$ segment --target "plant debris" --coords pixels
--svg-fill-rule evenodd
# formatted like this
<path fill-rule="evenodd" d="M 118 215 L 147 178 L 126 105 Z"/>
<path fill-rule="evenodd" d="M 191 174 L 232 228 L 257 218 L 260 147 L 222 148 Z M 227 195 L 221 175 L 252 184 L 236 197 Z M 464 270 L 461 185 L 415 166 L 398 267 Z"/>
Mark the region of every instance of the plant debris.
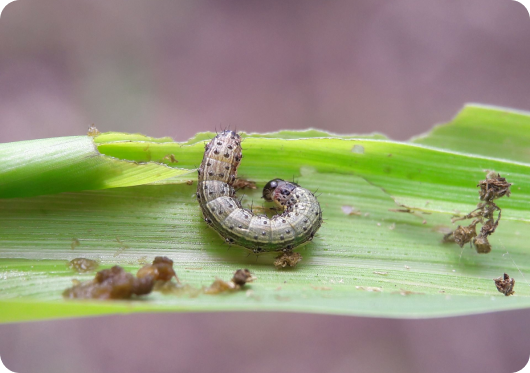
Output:
<path fill-rule="evenodd" d="M 144 266 L 138 270 L 136 276 L 127 272 L 121 267 L 117 266 L 97 272 L 93 280 L 82 282 L 74 280 L 74 285 L 63 292 L 63 298 L 92 299 L 129 299 L 133 296 L 147 295 L 154 290 L 167 294 L 188 295 L 194 297 L 202 293 L 207 294 L 216 294 L 228 291 L 234 291 L 243 288 L 245 284 L 256 279 L 248 269 L 238 269 L 230 281 L 225 281 L 218 278 L 208 287 L 198 288 L 188 284 L 182 284 L 173 268 L 173 261 L 167 257 L 157 256 L 152 263 Z M 88 268 L 90 262 L 97 264 L 97 262 L 83 258 L 76 258 L 69 263 L 71 268 Z M 177 283 L 171 281 L 174 277 Z"/>
<path fill-rule="evenodd" d="M 502 293 L 506 296 L 509 296 L 514 294 L 514 290 L 515 280 L 514 278 L 510 278 L 508 274 L 504 273 L 504 275 L 498 278 L 494 279 L 494 281 L 498 291 Z"/>
<path fill-rule="evenodd" d="M 100 265 L 97 261 L 85 258 L 76 258 L 72 260 L 67 264 L 69 268 L 81 273 L 89 272 L 95 270 Z"/>
<path fill-rule="evenodd" d="M 163 157 L 165 158 L 162 158 L 170 163 L 178 163 L 178 161 L 175 157 L 174 154 L 169 154 Z"/>
<path fill-rule="evenodd" d="M 381 287 L 377 287 L 361 286 L 356 286 L 356 289 L 361 290 L 362 290 L 370 292 L 382 292 L 382 288 Z"/>
<path fill-rule="evenodd" d="M 256 183 L 253 181 L 243 179 L 239 179 L 239 178 L 235 180 L 232 186 L 237 190 L 246 189 L 257 189 Z"/>
<path fill-rule="evenodd" d="M 300 253 L 296 252 L 285 252 L 280 255 L 275 259 L 274 264 L 276 268 L 284 268 L 288 266 L 291 267 L 295 267 L 302 259 L 302 257 Z"/>
<path fill-rule="evenodd" d="M 208 287 L 203 288 L 203 293 L 211 295 L 229 291 L 233 291 L 241 289 L 247 282 L 251 282 L 256 279 L 250 272 L 248 269 L 240 269 L 235 272 L 233 278 L 229 281 L 225 281 L 217 277 L 214 282 Z"/>
<path fill-rule="evenodd" d="M 392 294 L 399 294 L 403 296 L 418 294 L 421 295 L 426 293 L 419 292 L 415 292 L 410 290 L 403 289 L 400 289 L 399 291 L 392 292 Z"/>
<path fill-rule="evenodd" d="M 105 269 L 96 273 L 95 279 L 84 282 L 76 282 L 73 287 L 66 289 L 63 293 L 63 297 L 68 298 L 91 299 L 129 299 L 134 295 L 138 296 L 150 293 L 157 281 L 168 282 L 174 277 L 179 281 L 173 268 L 173 261 L 166 257 L 155 257 L 153 264 L 142 267 L 135 276 L 127 272 L 121 267 L 116 265 L 109 269 Z"/>
<path fill-rule="evenodd" d="M 240 269 L 235 272 L 235 273 L 232 279 L 232 282 L 239 286 L 243 286 L 248 282 L 252 282 L 255 278 L 250 272 L 248 269 Z"/>
<path fill-rule="evenodd" d="M 66 289 L 63 293 L 63 297 L 68 298 L 91 299 L 129 299 L 133 295 L 142 295 L 150 293 L 154 284 L 153 278 L 149 276 L 140 279 L 127 272 L 121 266 L 113 266 L 112 268 L 103 270 L 98 272 L 93 280 L 79 283 L 70 288 Z"/>
<path fill-rule="evenodd" d="M 355 215 L 360 216 L 362 215 L 361 211 L 357 210 L 355 207 L 348 205 L 343 205 L 342 207 L 341 205 L 342 212 L 347 215 Z"/>
<path fill-rule="evenodd" d="M 452 219 L 453 223 L 457 221 L 469 219 L 475 219 L 467 226 L 458 226 L 455 230 L 444 235 L 443 242 L 452 242 L 456 243 L 461 247 L 468 243 L 474 246 L 478 253 L 489 253 L 491 250 L 491 245 L 488 240 L 488 236 L 494 233 L 498 225 L 501 218 L 501 210 L 493 201 L 504 196 L 510 196 L 510 187 L 512 184 L 507 182 L 506 179 L 493 172 L 489 171 L 488 172 L 485 180 L 481 180 L 477 186 L 480 187 L 479 196 L 481 201 L 477 206 L 477 208 L 466 215 L 462 217 Z M 477 235 L 477 223 L 483 225 Z M 494 212 L 498 212 L 497 220 L 494 217 Z"/>
<path fill-rule="evenodd" d="M 99 130 L 96 128 L 94 124 L 90 125 L 87 132 L 87 136 L 95 137 L 101 134 Z"/>
<path fill-rule="evenodd" d="M 167 257 L 157 256 L 150 265 L 146 265 L 139 269 L 136 276 L 139 278 L 143 278 L 149 276 L 153 277 L 154 281 L 170 281 L 174 276 L 178 284 L 180 282 L 173 268 L 173 261 Z"/>
<path fill-rule="evenodd" d="M 74 250 L 75 250 L 75 248 L 81 245 L 80 241 L 78 240 L 80 239 L 74 238 L 73 237 L 71 244 L 71 249 Z"/>

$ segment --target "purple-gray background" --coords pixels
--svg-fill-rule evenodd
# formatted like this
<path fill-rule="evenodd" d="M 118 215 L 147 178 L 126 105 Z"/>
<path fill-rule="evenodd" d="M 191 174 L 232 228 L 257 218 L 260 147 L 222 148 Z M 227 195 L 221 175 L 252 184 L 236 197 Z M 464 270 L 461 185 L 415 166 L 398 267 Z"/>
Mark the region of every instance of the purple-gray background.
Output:
<path fill-rule="evenodd" d="M 433 124 L 450 120 L 465 102 L 479 102 L 530 110 L 530 16 L 521 4 L 508 0 L 463 0 L 253 1 L 27 0 L 19 0 L 7 6 L 0 18 L 0 142 L 83 134 L 92 122 L 102 131 L 117 130 L 185 140 L 197 132 L 230 126 L 247 132 L 314 127 L 341 133 L 382 132 L 400 141 L 428 130 Z M 0 357 L 15 372 L 195 372 L 199 371 L 298 372 L 513 372 L 521 368 L 530 354 L 530 327 L 528 310 L 458 318 L 414 321 L 272 313 L 158 314 L 0 325 Z"/>

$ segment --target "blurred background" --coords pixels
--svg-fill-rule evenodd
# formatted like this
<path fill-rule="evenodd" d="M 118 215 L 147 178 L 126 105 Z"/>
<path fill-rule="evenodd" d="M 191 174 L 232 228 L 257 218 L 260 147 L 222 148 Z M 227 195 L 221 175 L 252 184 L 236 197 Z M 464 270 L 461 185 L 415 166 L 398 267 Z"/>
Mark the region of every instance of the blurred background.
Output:
<path fill-rule="evenodd" d="M 530 110 L 530 16 L 522 5 L 510 0 L 466 0 L 462 1 L 420 0 L 295 1 L 131 0 L 19 0 L 6 6 L 0 17 L 0 142 L 83 134 L 92 123 L 102 131 L 140 132 L 152 136 L 171 136 L 180 142 L 199 132 L 228 127 L 257 132 L 313 127 L 339 133 L 382 132 L 397 141 L 428 131 L 434 123 L 448 122 L 467 101 Z M 234 371 L 411 372 L 513 372 L 522 368 L 530 354 L 530 311 L 521 311 L 444 319 L 411 321 L 274 313 L 159 314 L 0 325 L 0 357 L 14 372 L 159 372 Z"/>

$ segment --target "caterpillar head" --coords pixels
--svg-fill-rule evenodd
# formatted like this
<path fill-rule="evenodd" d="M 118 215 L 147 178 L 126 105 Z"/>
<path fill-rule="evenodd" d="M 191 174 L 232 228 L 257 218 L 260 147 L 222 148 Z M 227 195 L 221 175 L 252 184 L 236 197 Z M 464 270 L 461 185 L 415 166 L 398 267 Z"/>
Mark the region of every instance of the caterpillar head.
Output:
<path fill-rule="evenodd" d="M 273 196 L 275 191 L 277 187 L 283 183 L 285 183 L 285 181 L 281 179 L 273 179 L 267 183 L 263 189 L 263 197 L 266 201 L 271 202 L 273 201 Z"/>

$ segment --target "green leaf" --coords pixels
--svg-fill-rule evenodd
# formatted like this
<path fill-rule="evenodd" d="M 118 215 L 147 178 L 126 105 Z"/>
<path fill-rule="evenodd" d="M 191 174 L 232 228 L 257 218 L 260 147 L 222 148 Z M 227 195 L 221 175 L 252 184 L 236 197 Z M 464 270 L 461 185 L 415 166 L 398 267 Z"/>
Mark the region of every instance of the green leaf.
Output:
<path fill-rule="evenodd" d="M 0 144 L 0 198 L 22 197 L 71 191 L 102 189 L 138 185 L 184 174 L 190 171 L 171 168 L 161 164 L 153 163 L 141 164 L 127 160 L 122 160 L 100 155 L 93 140 L 90 136 L 77 136 L 16 142 L 12 143 Z"/>
<path fill-rule="evenodd" d="M 303 133 L 300 139 L 282 139 L 281 131 L 268 139 L 249 134 L 243 142 L 244 156 L 238 176 L 256 181 L 260 187 L 274 177 L 293 178 L 304 187 L 318 192 L 325 222 L 312 243 L 299 249 L 304 259 L 295 269 L 277 270 L 271 265 L 275 255 L 263 254 L 258 257 L 239 247 L 230 247 L 202 221 L 194 195 L 196 187 L 182 182 L 188 175 L 183 175 L 177 180 L 152 174 L 145 180 L 167 184 L 104 189 L 84 177 L 68 183 L 59 194 L 0 200 L 0 321 L 5 322 L 63 317 L 154 311 L 275 310 L 392 317 L 437 317 L 530 307 L 530 288 L 523 275 L 530 269 L 530 257 L 524 243 L 530 239 L 527 214 L 530 195 L 530 164 L 497 159 L 496 154 L 471 155 L 413 144 L 366 138 L 341 138 Z M 99 260 L 102 268 L 118 264 L 133 272 L 157 255 L 166 255 L 175 261 L 175 268 L 182 281 L 198 287 L 209 285 L 216 276 L 228 280 L 236 269 L 247 267 L 259 278 L 244 291 L 221 295 L 179 296 L 154 292 L 141 300 L 108 302 L 62 300 L 61 294 L 74 278 L 89 279 L 93 274 L 77 274 L 68 269 L 65 262 L 79 256 Z M 503 214 L 499 227 L 490 240 L 493 246 L 491 254 L 479 255 L 471 248 L 441 243 L 442 231 L 452 228 L 450 218 L 455 208 L 466 214 L 478 203 L 477 182 L 485 176 L 483 169 L 494 169 L 513 182 L 512 196 L 498 201 Z M 166 141 L 152 141 L 145 137 L 102 134 L 95 139 L 100 158 L 114 160 L 136 166 L 151 165 L 173 170 L 161 163 L 191 171 L 200 164 L 204 149 L 201 135 L 183 144 Z M 516 279 L 515 296 L 505 297 L 496 290 L 492 279 L 505 273 Z M 243 204 L 260 204 L 260 190 L 246 194 Z M 419 210 L 412 213 L 402 213 L 392 199 Z M 32 190 L 39 190 L 38 176 L 34 176 Z M 1 158 L 16 151 L 16 142 L 9 153 L 0 153 Z M 34 156 L 46 163 L 48 155 Z M 353 209 L 357 214 L 347 216 L 348 209 Z M 62 174 L 56 174 L 56 181 L 60 184 Z M 370 288 L 379 288 L 381 292 L 366 291 Z M 49 139 L 61 143 L 64 139 Z"/>
<path fill-rule="evenodd" d="M 454 120 L 449 123 L 437 126 L 432 131 L 426 135 L 411 140 L 415 143 L 466 153 L 481 155 L 494 158 L 507 159 L 520 162 L 530 163 L 530 153 L 527 149 L 530 142 L 530 113 L 482 105 L 471 104 L 464 107 Z"/>

